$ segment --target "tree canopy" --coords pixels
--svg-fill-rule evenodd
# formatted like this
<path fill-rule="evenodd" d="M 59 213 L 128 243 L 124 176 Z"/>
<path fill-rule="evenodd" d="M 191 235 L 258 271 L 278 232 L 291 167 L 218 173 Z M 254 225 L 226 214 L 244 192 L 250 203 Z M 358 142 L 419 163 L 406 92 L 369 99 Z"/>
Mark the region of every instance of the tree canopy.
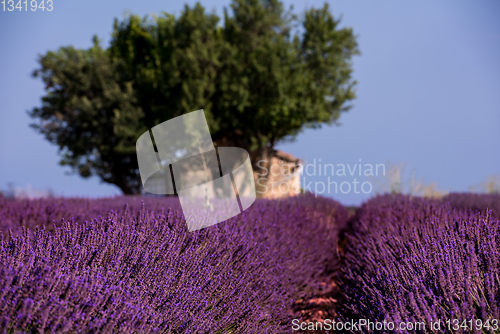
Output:
<path fill-rule="evenodd" d="M 47 52 L 39 58 L 40 67 L 32 73 L 46 84 L 46 95 L 42 97 L 42 105 L 28 112 L 34 120 L 32 126 L 60 148 L 62 165 L 69 165 L 84 178 L 95 174 L 105 182 L 117 185 L 125 194 L 138 194 L 141 188 L 134 143 L 141 134 L 158 124 L 187 112 L 204 109 L 214 142 L 220 146 L 236 146 L 249 150 L 254 168 L 259 160 L 270 160 L 277 143 L 292 139 L 304 128 L 336 123 L 342 113 L 350 108 L 349 102 L 355 98 L 351 58 L 359 53 L 356 39 L 351 28 L 340 28 L 340 19 L 333 18 L 327 3 L 320 9 L 309 9 L 298 18 L 278 0 L 232 0 L 232 14 L 225 8 L 223 26 L 216 14 L 210 14 L 198 3 L 192 7 L 186 5 L 179 17 L 163 12 L 161 16 L 151 18 L 132 15 L 122 21 L 115 20 L 110 46 L 104 49 L 95 35 L 90 49 L 76 49 L 70 46 Z"/>

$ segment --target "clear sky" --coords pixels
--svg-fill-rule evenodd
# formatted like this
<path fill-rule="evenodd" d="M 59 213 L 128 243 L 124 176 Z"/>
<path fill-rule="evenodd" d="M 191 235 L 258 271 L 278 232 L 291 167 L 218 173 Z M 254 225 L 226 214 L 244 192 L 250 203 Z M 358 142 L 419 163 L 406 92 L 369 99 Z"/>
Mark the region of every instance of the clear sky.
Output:
<path fill-rule="evenodd" d="M 308 164 L 316 164 L 316 175 L 319 167 L 328 164 L 339 165 L 372 164 L 403 163 L 427 183 L 437 182 L 440 189 L 451 191 L 467 191 L 469 186 L 486 181 L 488 176 L 500 174 L 500 2 L 496 0 L 426 0 L 412 1 L 390 0 L 337 0 L 328 2 L 335 17 L 342 16 L 342 26 L 353 27 L 362 54 L 354 59 L 354 78 L 358 81 L 357 98 L 352 109 L 341 117 L 342 125 L 304 131 L 294 143 L 282 144 L 280 148 L 301 158 Z M 70 168 L 58 166 L 58 150 L 28 126 L 30 119 L 25 112 L 41 104 L 40 97 L 44 94 L 42 80 L 31 78 L 31 72 L 38 67 L 36 55 L 68 45 L 83 48 L 90 48 L 92 35 L 97 34 L 105 47 L 109 41 L 114 17 L 120 18 L 127 10 L 142 16 L 163 11 L 179 14 L 185 3 L 193 5 L 195 1 L 161 1 L 153 0 L 131 1 L 53 1 L 53 11 L 4 11 L 0 3 L 0 188 L 5 189 L 9 183 L 25 188 L 29 185 L 36 189 L 52 189 L 57 195 L 98 197 L 119 194 L 118 187 L 101 183 L 97 178 L 83 179 L 76 175 L 66 175 Z M 353 183 L 355 176 L 317 175 L 306 177 L 306 184 L 313 182 L 311 186 L 333 182 Z M 334 192 L 333 187 L 328 194 L 346 204 L 358 204 L 371 195 Z M 297 14 L 310 7 L 321 7 L 324 1 L 287 1 L 286 6 L 293 4 Z M 222 7 L 229 7 L 230 1 L 212 1 L 200 1 L 207 10 L 215 10 L 222 17 Z M 378 180 L 357 177 L 358 181 L 383 182 Z"/>

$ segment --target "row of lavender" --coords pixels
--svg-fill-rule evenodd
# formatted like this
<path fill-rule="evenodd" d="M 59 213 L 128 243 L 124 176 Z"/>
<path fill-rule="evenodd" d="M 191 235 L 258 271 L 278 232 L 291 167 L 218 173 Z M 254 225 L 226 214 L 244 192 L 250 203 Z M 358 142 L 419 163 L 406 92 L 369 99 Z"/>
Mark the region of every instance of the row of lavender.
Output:
<path fill-rule="evenodd" d="M 500 219 L 500 194 L 496 193 L 490 194 L 468 193 L 450 193 L 450 194 L 441 199 L 441 203 L 445 204 L 449 203 L 452 207 L 465 209 L 471 212 L 480 212 L 484 213 L 486 209 L 492 210 L 492 218 L 496 219 Z"/>
<path fill-rule="evenodd" d="M 337 234 L 347 220 L 347 211 L 335 201 L 306 195 L 279 201 L 258 200 L 244 213 L 228 221 L 199 231 L 188 233 L 183 215 L 169 208 L 179 208 L 176 198 L 146 198 L 143 207 L 139 199 L 127 197 L 101 200 L 63 199 L 25 201 L 0 199 L 0 223 L 22 232 L 5 235 L 0 244 L 0 330 L 52 333 L 149 333 L 289 333 L 293 314 L 290 309 L 294 300 L 303 297 L 318 276 L 327 269 L 335 252 Z M 49 232 L 40 228 L 44 225 L 52 226 L 52 220 L 58 221 L 58 227 Z"/>
<path fill-rule="evenodd" d="M 453 194 L 441 200 L 428 200 L 400 195 L 386 195 L 376 197 L 366 203 L 358 210 L 347 235 L 347 248 L 340 275 L 340 283 L 343 294 L 340 313 L 344 319 L 360 318 L 396 323 L 421 322 L 426 325 L 416 332 L 432 332 L 430 323 L 441 321 L 441 332 L 490 332 L 500 328 L 500 208 L 500 195 Z"/>
<path fill-rule="evenodd" d="M 32 230 L 37 226 L 41 228 L 45 227 L 47 231 L 52 231 L 55 225 L 60 225 L 62 219 L 69 221 L 74 220 L 77 222 L 82 222 L 103 216 L 105 217 L 110 210 L 122 213 L 126 208 L 131 213 L 137 213 L 141 208 L 143 201 L 148 211 L 156 211 L 170 208 L 175 211 L 181 211 L 180 203 L 177 197 L 136 197 L 132 196 L 126 197 L 115 197 L 95 199 L 83 198 L 49 198 L 27 199 L 7 199 L 0 194 L 0 231 L 7 233 L 10 228 L 15 235 L 21 233 L 23 226 Z"/>

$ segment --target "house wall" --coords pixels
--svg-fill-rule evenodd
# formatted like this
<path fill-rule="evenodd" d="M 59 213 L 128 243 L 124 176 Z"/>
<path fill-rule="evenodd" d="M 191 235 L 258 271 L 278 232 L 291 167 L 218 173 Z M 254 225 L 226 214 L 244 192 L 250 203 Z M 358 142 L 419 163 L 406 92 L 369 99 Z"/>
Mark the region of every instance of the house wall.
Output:
<path fill-rule="evenodd" d="M 283 156 L 284 152 L 279 152 L 278 156 L 271 159 L 271 166 L 269 170 L 268 179 L 266 184 L 260 186 L 256 185 L 256 189 L 258 193 L 258 197 L 267 198 L 279 198 L 293 196 L 300 194 L 301 185 L 300 182 L 300 172 L 299 170 L 301 161 L 287 154 Z M 260 182 L 257 178 L 255 182 Z"/>

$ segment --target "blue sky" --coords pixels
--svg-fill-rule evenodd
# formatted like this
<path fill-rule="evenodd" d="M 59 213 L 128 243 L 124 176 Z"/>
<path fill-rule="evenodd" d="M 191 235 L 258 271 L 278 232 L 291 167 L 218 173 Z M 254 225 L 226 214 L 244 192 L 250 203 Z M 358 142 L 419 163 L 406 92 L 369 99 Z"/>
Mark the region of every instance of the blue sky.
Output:
<path fill-rule="evenodd" d="M 327 1 L 335 17 L 342 16 L 342 26 L 353 27 L 362 54 L 354 59 L 354 78 L 358 81 L 357 98 L 352 109 L 341 117 L 342 125 L 304 131 L 294 143 L 281 144 L 280 148 L 301 158 L 307 163 L 338 164 L 371 164 L 404 163 L 408 172 L 415 170 L 417 178 L 422 178 L 426 183 L 437 182 L 440 189 L 451 191 L 467 191 L 468 187 L 486 181 L 488 176 L 500 174 L 500 19 L 500 2 L 493 0 L 429 0 L 411 1 L 389 0 Z M 98 197 L 119 194 L 118 187 L 101 183 L 97 178 L 83 179 L 76 175 L 66 175 L 68 168 L 59 166 L 57 149 L 27 125 L 31 122 L 25 112 L 40 104 L 40 98 L 44 93 L 41 79 L 32 79 L 31 74 L 37 66 L 37 55 L 67 45 L 83 48 L 90 48 L 92 36 L 97 33 L 104 45 L 108 45 L 114 17 L 121 18 L 126 9 L 141 16 L 162 11 L 179 14 L 185 3 L 192 5 L 196 1 L 178 2 L 145 0 L 141 1 L 55 1 L 53 11 L 4 12 L 0 6 L 0 158 L 0 188 L 6 188 L 8 183 L 23 187 L 30 185 L 37 189 L 52 189 L 57 195 Z M 357 204 L 371 196 L 364 194 L 331 192 L 326 194 L 348 204 Z M 306 8 L 323 6 L 324 1 L 285 1 L 286 6 L 293 4 L 295 12 L 299 14 Z M 201 1 L 203 6 L 222 15 L 222 7 L 229 7 L 230 1 Z M 306 183 L 328 183 L 326 176 L 306 176 Z M 353 183 L 353 176 L 341 177 L 333 175 L 331 181 Z"/>

